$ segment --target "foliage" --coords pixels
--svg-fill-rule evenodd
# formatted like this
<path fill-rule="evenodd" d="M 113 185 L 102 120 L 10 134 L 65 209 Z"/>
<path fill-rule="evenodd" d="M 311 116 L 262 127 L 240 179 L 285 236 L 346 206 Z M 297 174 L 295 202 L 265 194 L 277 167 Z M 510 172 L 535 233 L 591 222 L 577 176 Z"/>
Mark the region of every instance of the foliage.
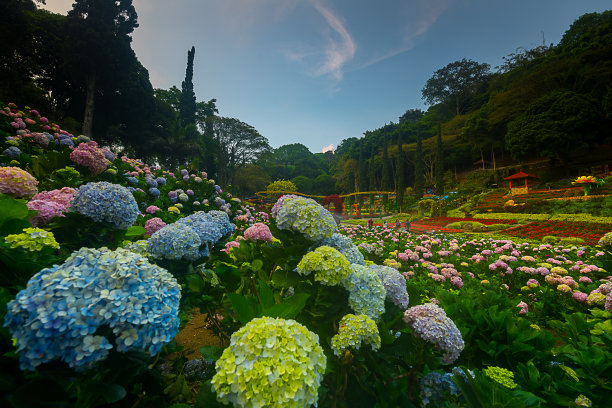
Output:
<path fill-rule="evenodd" d="M 193 46 L 188 52 L 187 65 L 185 79 L 182 83 L 182 87 L 180 97 L 178 108 L 181 119 L 181 123 L 183 127 L 189 124 L 195 124 L 196 114 L 196 97 L 193 88 L 193 64 L 195 53 L 195 47 Z"/>
<path fill-rule="evenodd" d="M 423 98 L 430 106 L 436 102 L 444 102 L 450 99 L 455 106 L 456 114 L 458 115 L 465 112 L 467 102 L 478 86 L 481 82 L 485 81 L 489 73 L 490 66 L 485 63 L 479 63 L 464 58 L 463 60 L 450 63 L 444 67 L 437 70 L 431 78 L 427 81 L 425 86 L 422 91 Z"/>
<path fill-rule="evenodd" d="M 291 181 L 285 180 L 278 180 L 269 184 L 266 188 L 267 191 L 284 192 L 297 192 L 297 188 Z"/>

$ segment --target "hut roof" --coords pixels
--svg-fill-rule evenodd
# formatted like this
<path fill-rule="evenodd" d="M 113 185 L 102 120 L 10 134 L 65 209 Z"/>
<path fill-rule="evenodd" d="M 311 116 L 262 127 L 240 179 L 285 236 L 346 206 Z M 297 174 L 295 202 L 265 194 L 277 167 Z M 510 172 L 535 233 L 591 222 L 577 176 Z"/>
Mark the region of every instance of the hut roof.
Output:
<path fill-rule="evenodd" d="M 530 175 L 521 171 L 517 173 L 512 175 L 505 178 L 503 179 L 505 180 L 509 180 L 526 179 L 524 178 L 531 179 L 539 179 L 539 177 L 532 175 Z"/>

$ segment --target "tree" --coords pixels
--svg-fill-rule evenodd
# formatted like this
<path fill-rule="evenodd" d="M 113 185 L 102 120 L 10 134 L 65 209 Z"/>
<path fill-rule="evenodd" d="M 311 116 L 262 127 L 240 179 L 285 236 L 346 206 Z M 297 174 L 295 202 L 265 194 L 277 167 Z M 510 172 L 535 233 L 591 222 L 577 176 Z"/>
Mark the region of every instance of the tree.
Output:
<path fill-rule="evenodd" d="M 386 136 L 383 145 L 382 168 L 382 174 L 381 189 L 384 191 L 391 191 L 393 188 L 393 179 L 391 169 L 391 165 L 390 160 L 388 154 L 388 146 L 387 139 Z"/>
<path fill-rule="evenodd" d="M 424 186 L 424 180 L 423 159 L 422 144 L 420 126 L 417 131 L 417 142 L 415 156 L 415 161 L 414 165 L 415 169 L 414 192 L 415 197 L 418 199 L 422 198 L 423 194 Z"/>
<path fill-rule="evenodd" d="M 372 146 L 369 163 L 369 190 L 377 190 L 376 175 L 376 166 L 375 162 L 376 152 L 376 147 Z"/>
<path fill-rule="evenodd" d="M 424 116 L 425 112 L 420 109 L 416 108 L 418 109 L 409 109 L 400 117 L 399 118 L 399 124 L 401 124 L 405 122 L 411 123 L 415 123 L 417 122 Z"/>
<path fill-rule="evenodd" d="M 401 208 L 403 203 L 405 187 L 405 170 L 403 150 L 402 143 L 402 137 L 399 133 L 397 142 L 398 146 L 397 169 L 397 189 L 396 187 L 397 200 Z"/>
<path fill-rule="evenodd" d="M 66 67 L 70 75 L 83 85 L 85 96 L 85 107 L 82 132 L 87 135 L 92 135 L 94 112 L 96 93 L 102 89 L 113 91 L 120 88 L 126 82 L 126 67 L 131 68 L 131 60 L 136 58 L 131 47 L 131 34 L 138 25 L 136 12 L 132 4 L 132 0 L 75 0 L 73 7 L 68 13 L 67 28 L 69 41 L 66 41 L 65 53 Z"/>
<path fill-rule="evenodd" d="M 478 84 L 484 82 L 489 75 L 490 64 L 476 62 L 465 58 L 460 61 L 453 62 L 442 68 L 437 70 L 431 78 L 427 81 L 425 86 L 422 91 L 422 98 L 430 105 L 439 102 L 453 101 L 455 106 L 456 115 L 464 113 L 471 95 L 473 94 Z"/>
<path fill-rule="evenodd" d="M 436 195 L 441 196 L 444 194 L 444 167 L 443 156 L 442 133 L 441 126 L 439 123 L 438 127 L 438 131 L 436 149 L 435 175 L 435 183 Z"/>
<path fill-rule="evenodd" d="M 196 118 L 196 98 L 193 86 L 193 64 L 195 53 L 195 47 L 192 46 L 191 50 L 188 53 L 187 65 L 185 79 L 182 83 L 182 87 L 179 105 L 179 109 L 182 127 L 190 124 L 195 124 Z"/>
<path fill-rule="evenodd" d="M 265 190 L 267 185 L 270 184 L 270 177 L 264 168 L 252 163 L 236 168 L 234 177 L 233 190 L 236 194 L 242 197 L 248 197 L 259 191 Z"/>
<path fill-rule="evenodd" d="M 601 13 L 596 12 L 584 14 L 574 21 L 570 27 L 564 34 L 557 47 L 558 52 L 565 53 L 574 53 L 586 50 L 592 48 L 597 48 L 612 44 L 612 9 Z"/>
<path fill-rule="evenodd" d="M 365 158 L 365 147 L 361 146 L 359 149 L 359 158 L 358 162 L 359 170 L 358 184 L 359 190 L 357 190 L 361 192 L 368 191 L 369 186 L 368 185 L 368 180 L 369 182 L 367 171 L 368 173 L 368 164 Z"/>
<path fill-rule="evenodd" d="M 256 162 L 260 155 L 271 150 L 267 139 L 258 132 L 254 127 L 234 118 L 218 117 L 214 117 L 213 126 L 213 132 L 215 140 L 219 143 L 220 149 L 220 156 L 218 161 L 219 169 L 219 181 L 223 184 L 233 184 L 233 177 L 236 167 Z"/>
<path fill-rule="evenodd" d="M 549 93 L 536 101 L 522 114 L 508 124 L 508 131 L 506 137 L 506 146 L 514 158 L 521 159 L 534 155 L 540 155 L 551 158 L 557 158 L 565 163 L 570 153 L 580 149 L 588 149 L 597 138 L 596 130 L 601 119 L 601 114 L 598 101 L 588 95 L 581 94 L 565 89 L 560 89 Z"/>

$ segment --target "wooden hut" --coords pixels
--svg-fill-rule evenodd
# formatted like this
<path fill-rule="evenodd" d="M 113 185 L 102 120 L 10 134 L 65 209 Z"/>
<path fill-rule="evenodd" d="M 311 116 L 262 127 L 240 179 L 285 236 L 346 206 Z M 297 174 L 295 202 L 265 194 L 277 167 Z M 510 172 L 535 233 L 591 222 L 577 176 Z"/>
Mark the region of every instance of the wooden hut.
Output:
<path fill-rule="evenodd" d="M 503 179 L 509 182 L 509 187 L 512 195 L 528 194 L 530 188 L 533 189 L 535 183 L 539 178 L 536 176 L 530 175 L 521 171 L 517 173 Z"/>

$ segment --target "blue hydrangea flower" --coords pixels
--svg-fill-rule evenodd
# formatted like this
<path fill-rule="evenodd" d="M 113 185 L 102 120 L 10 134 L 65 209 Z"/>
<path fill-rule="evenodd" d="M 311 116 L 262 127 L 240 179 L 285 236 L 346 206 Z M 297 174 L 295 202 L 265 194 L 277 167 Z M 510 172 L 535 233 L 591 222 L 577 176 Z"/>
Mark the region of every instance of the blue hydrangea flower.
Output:
<path fill-rule="evenodd" d="M 154 188 L 158 187 L 158 183 L 155 179 L 150 176 L 147 176 L 145 179 L 146 182 L 149 187 L 153 187 Z"/>
<path fill-rule="evenodd" d="M 58 143 L 63 146 L 74 147 L 74 143 L 72 140 L 69 136 L 63 137 L 61 137 L 61 135 Z"/>
<path fill-rule="evenodd" d="M 381 280 L 374 271 L 365 266 L 354 264 L 352 265 L 352 273 L 344 280 L 342 284 L 349 292 L 349 305 L 356 314 L 363 314 L 377 322 L 385 310 L 385 303 L 386 292 Z"/>
<path fill-rule="evenodd" d="M 43 135 L 50 141 L 48 142 L 53 142 L 55 140 L 54 137 L 54 136 L 47 132 L 44 132 Z"/>
<path fill-rule="evenodd" d="M 198 212 L 178 220 L 176 224 L 190 227 L 196 232 L 202 242 L 207 248 L 214 245 L 224 237 L 232 234 L 235 229 L 235 225 L 231 223 L 227 214 L 221 211 L 211 211 L 207 213 L 199 210 Z"/>
<path fill-rule="evenodd" d="M 194 261 L 203 256 L 208 255 L 208 250 L 205 245 L 203 250 L 200 249 L 203 243 L 197 233 L 189 226 L 174 223 L 165 226 L 156 232 L 149 238 L 147 246 L 147 251 L 153 258 L 160 259 L 178 260 L 181 259 Z"/>
<path fill-rule="evenodd" d="M 154 187 L 148 188 L 149 194 L 155 198 L 159 198 L 160 196 L 160 190 Z"/>
<path fill-rule="evenodd" d="M 438 404 L 457 396 L 460 395 L 460 389 L 453 380 L 452 377 L 454 373 L 446 373 L 430 372 L 419 380 L 420 390 L 421 406 L 425 407 L 431 403 L 434 403 L 437 407 Z M 465 375 L 462 371 L 461 374 Z"/>
<path fill-rule="evenodd" d="M 409 296 L 406 287 L 406 280 L 396 269 L 382 265 L 369 265 L 368 267 L 378 275 L 385 289 L 387 299 L 391 301 L 399 307 L 405 310 L 409 304 Z"/>
<path fill-rule="evenodd" d="M 75 212 L 88 216 L 97 222 L 107 222 L 112 224 L 119 229 L 127 229 L 136 221 L 139 211 L 138 206 L 131 192 L 125 187 L 107 182 L 92 182 L 79 187 L 72 202 L 72 207 Z"/>
<path fill-rule="evenodd" d="M 276 215 L 276 221 L 279 229 L 289 229 L 300 233 L 312 241 L 319 241 L 331 237 L 332 233 L 337 232 L 337 225 L 330 212 L 323 207 L 314 200 L 302 197 L 281 197 L 282 205 Z"/>
<path fill-rule="evenodd" d="M 173 339 L 179 328 L 178 312 L 180 297 L 180 287 L 174 277 L 164 269 L 151 263 L 145 258 L 122 248 L 112 251 L 106 248 L 97 249 L 81 248 L 70 256 L 63 264 L 44 269 L 31 278 L 26 288 L 18 293 L 15 300 L 8 302 L 4 325 L 16 341 L 21 370 L 32 370 L 41 364 L 60 359 L 77 370 L 89 368 L 97 362 L 106 358 L 109 350 L 114 348 L 118 351 L 141 350 L 153 355 L 159 352 L 162 346 Z M 102 327 L 108 327 L 114 334 L 112 340 L 97 330 Z"/>
<path fill-rule="evenodd" d="M 159 184 L 158 185 L 162 186 L 166 184 L 166 179 L 163 177 L 159 177 L 155 179 L 157 180 L 155 181 Z"/>
<path fill-rule="evenodd" d="M 219 197 L 215 197 L 214 200 L 214 204 L 219 207 L 220 207 L 226 204 L 225 200 Z"/>
<path fill-rule="evenodd" d="M 18 147 L 14 146 L 10 146 L 2 152 L 2 154 L 10 157 L 14 159 L 14 158 L 18 157 L 22 153 L 20 149 Z"/>
<path fill-rule="evenodd" d="M 359 249 L 353 242 L 350 238 L 344 235 L 335 232 L 332 236 L 321 241 L 316 245 L 317 247 L 322 246 L 329 246 L 336 249 L 346 257 L 351 264 L 365 265 L 364 255 L 359 251 Z"/>
<path fill-rule="evenodd" d="M 135 185 L 138 184 L 139 180 L 137 178 L 133 177 L 127 177 L 126 180 L 130 183 Z"/>

